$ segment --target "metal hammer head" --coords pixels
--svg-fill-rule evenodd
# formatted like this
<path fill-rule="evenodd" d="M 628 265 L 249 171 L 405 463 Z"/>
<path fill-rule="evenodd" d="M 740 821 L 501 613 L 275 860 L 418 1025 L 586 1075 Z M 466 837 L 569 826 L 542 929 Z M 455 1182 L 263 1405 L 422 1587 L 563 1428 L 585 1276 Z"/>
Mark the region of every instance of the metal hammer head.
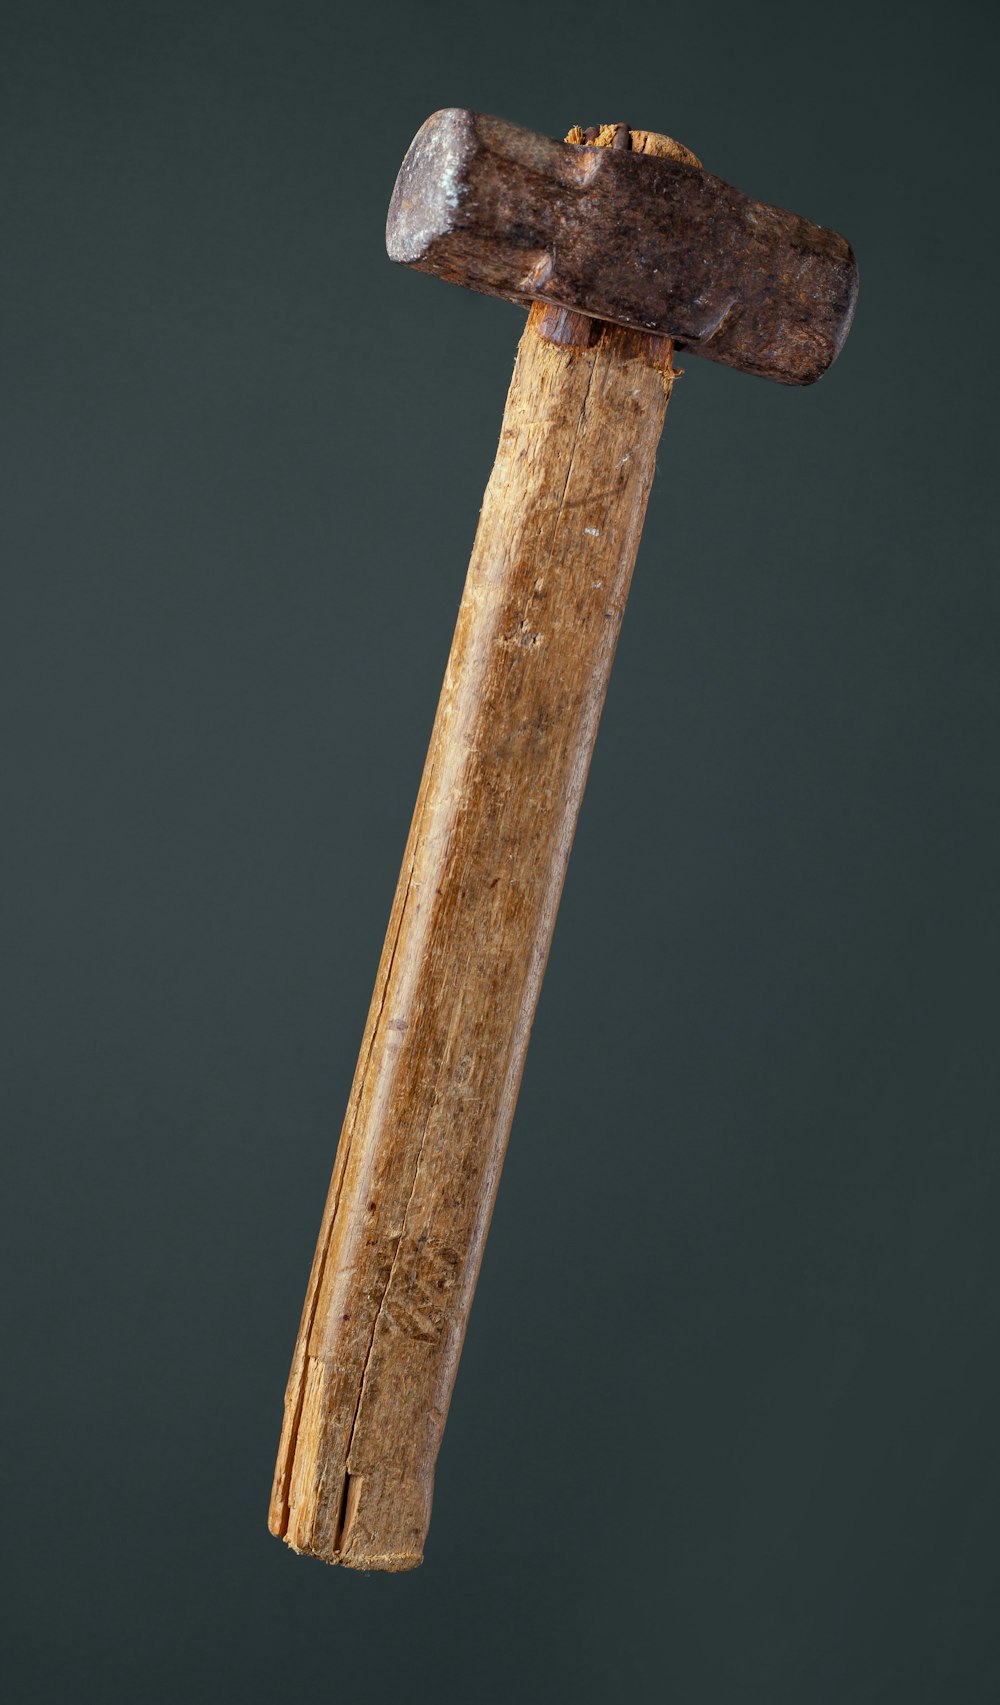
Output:
<path fill-rule="evenodd" d="M 850 246 L 841 235 L 750 197 L 683 159 L 560 142 L 484 115 L 453 107 L 434 114 L 420 129 L 400 168 L 387 219 L 387 247 L 390 257 L 459 284 L 527 304 L 538 299 L 618 324 L 669 336 L 710 359 L 787 384 L 809 384 L 826 372 L 848 334 L 857 294 L 857 268 Z"/>

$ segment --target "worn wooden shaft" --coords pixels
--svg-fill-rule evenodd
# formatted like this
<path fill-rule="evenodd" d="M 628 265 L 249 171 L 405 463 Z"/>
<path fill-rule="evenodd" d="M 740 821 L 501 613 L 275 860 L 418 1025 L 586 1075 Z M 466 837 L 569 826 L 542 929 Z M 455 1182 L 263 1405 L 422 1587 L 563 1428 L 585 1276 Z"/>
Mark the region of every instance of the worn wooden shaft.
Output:
<path fill-rule="evenodd" d="M 672 376 L 670 343 L 537 304 L 521 340 L 494 469 L 488 487 L 316 1251 L 290 1379 L 270 1516 L 271 1529 L 297 1550 L 362 1569 L 401 1570 L 419 1564 L 429 1520 L 435 1464 L 501 1167 L 571 843 L 639 541 Z"/>

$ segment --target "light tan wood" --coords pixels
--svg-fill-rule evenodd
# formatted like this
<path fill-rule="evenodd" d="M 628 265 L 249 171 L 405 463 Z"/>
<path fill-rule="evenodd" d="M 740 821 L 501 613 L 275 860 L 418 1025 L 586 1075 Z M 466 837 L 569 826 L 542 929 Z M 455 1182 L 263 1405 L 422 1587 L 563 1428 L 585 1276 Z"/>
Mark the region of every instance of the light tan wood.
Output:
<path fill-rule="evenodd" d="M 651 156 L 669 157 L 697 167 L 702 163 L 692 151 L 672 138 L 660 134 L 638 129 L 630 129 L 628 133 L 628 145 L 631 151 Z M 610 147 L 615 145 L 616 134 L 626 127 L 618 124 L 604 124 L 593 128 L 595 134 L 588 138 L 586 130 L 579 126 L 573 126 L 563 139 L 570 144 Z"/>
<path fill-rule="evenodd" d="M 316 1251 L 290 1379 L 270 1514 L 271 1529 L 297 1550 L 362 1569 L 401 1570 L 420 1563 L 430 1515 L 434 1468 L 500 1172 L 560 893 L 638 544 L 673 372 L 670 343 L 535 305 L 520 345 L 494 468 L 485 497 L 454 639 Z"/>

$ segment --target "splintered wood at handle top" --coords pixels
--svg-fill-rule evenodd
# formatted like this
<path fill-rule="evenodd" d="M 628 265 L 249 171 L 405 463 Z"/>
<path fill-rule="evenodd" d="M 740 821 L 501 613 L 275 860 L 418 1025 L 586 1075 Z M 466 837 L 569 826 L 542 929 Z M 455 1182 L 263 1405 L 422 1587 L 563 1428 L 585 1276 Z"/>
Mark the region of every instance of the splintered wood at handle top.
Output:
<path fill-rule="evenodd" d="M 671 343 L 535 305 L 521 340 L 495 464 L 486 495 L 316 1251 L 289 1383 L 270 1513 L 270 1528 L 297 1550 L 362 1569 L 402 1570 L 420 1563 L 430 1516 L 434 1469 L 501 1167 L 562 884 L 633 567 L 672 377 Z"/>

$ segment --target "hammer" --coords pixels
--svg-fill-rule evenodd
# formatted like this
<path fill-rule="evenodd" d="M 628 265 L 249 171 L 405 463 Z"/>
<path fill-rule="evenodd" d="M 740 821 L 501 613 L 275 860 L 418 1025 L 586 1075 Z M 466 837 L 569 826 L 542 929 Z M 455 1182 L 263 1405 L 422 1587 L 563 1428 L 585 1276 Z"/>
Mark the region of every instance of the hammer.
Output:
<path fill-rule="evenodd" d="M 569 854 L 640 537 L 678 347 L 789 386 L 820 378 L 845 342 L 857 297 L 857 269 L 843 236 L 747 196 L 705 171 L 692 153 L 670 139 L 616 125 L 571 130 L 563 143 L 466 109 L 444 109 L 422 125 L 401 166 L 389 209 L 386 244 L 391 259 L 529 307 L 511 384 L 316 1249 L 287 1391 L 268 1525 L 295 1550 L 362 1570 L 405 1570 L 420 1563 L 430 1518 L 434 1470 L 500 1173 Z"/>

